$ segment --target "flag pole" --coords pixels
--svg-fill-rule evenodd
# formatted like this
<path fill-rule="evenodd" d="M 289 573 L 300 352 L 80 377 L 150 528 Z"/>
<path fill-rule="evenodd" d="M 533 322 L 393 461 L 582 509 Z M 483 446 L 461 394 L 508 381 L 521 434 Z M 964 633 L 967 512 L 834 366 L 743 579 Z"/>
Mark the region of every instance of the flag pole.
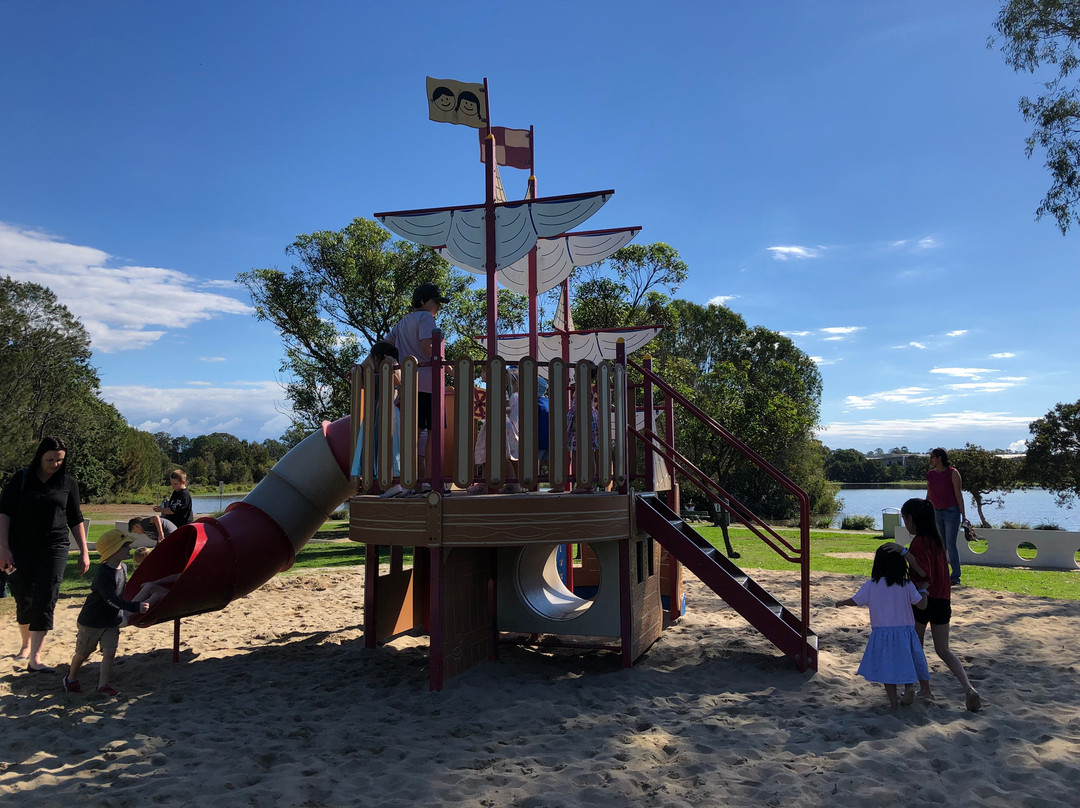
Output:
<path fill-rule="evenodd" d="M 486 299 L 487 307 L 487 354 L 489 359 L 498 354 L 497 337 L 497 304 L 496 281 L 497 248 L 495 210 L 495 177 L 496 165 L 495 140 L 491 130 L 490 100 L 487 76 L 483 80 L 486 111 L 485 139 L 486 169 L 485 181 L 486 189 L 485 212 L 486 259 L 485 268 L 487 279 Z"/>

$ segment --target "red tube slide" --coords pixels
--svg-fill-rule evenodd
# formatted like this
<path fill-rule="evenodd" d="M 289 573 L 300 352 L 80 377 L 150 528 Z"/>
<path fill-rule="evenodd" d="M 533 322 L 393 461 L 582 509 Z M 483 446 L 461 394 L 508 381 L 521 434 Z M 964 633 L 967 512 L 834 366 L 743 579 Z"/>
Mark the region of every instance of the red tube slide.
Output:
<path fill-rule="evenodd" d="M 125 589 L 125 597 L 132 598 L 147 584 L 168 579 L 163 585 L 165 594 L 147 613 L 133 618 L 131 623 L 144 627 L 182 617 L 222 609 L 234 599 L 250 593 L 279 572 L 291 568 L 296 554 L 350 494 L 349 464 L 351 435 L 349 416 L 331 423 L 327 422 L 287 453 L 243 501 L 232 504 L 220 518 L 204 518 L 182 527 L 163 539 L 133 574 Z"/>

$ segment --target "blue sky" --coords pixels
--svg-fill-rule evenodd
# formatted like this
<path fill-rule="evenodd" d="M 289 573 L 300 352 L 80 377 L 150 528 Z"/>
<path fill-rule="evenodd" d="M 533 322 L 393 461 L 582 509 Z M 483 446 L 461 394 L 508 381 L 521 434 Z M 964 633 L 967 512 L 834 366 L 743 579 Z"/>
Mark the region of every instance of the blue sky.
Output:
<path fill-rule="evenodd" d="M 0 2 L 0 272 L 50 286 L 89 329 L 105 395 L 135 427 L 192 436 L 219 430 L 256 440 L 279 436 L 289 423 L 278 367 L 283 350 L 273 328 L 255 321 L 237 273 L 258 267 L 289 267 L 284 248 L 300 233 L 339 228 L 372 212 L 471 203 L 484 197 L 475 130 L 427 121 L 424 76 L 490 82 L 493 124 L 536 129 L 537 175 L 544 196 L 614 187 L 616 195 L 587 225 L 588 229 L 641 225 L 640 243 L 663 241 L 677 248 L 692 272 L 679 297 L 725 303 L 753 324 L 784 332 L 819 363 L 824 381 L 821 439 L 830 447 L 1015 446 L 1055 403 L 1080 399 L 1078 238 L 1032 216 L 1050 181 L 1040 155 L 1026 159 L 1018 97 L 1038 91 L 1036 77 L 1014 74 L 987 44 L 998 4 L 979 2 L 580 3 L 130 2 Z M 510 196 L 523 192 L 526 173 L 508 169 L 503 174 Z"/>

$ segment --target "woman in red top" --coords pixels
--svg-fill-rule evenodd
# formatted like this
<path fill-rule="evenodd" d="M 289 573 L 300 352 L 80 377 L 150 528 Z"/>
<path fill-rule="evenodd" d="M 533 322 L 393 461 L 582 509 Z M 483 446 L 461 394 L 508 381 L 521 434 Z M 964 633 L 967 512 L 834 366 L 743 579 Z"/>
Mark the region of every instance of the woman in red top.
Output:
<path fill-rule="evenodd" d="M 981 697 L 971 684 L 960 660 L 949 646 L 951 611 L 951 585 L 945 545 L 937 529 L 934 505 L 928 500 L 913 498 L 906 501 L 901 510 L 904 525 L 914 538 L 907 548 L 895 542 L 884 545 L 889 549 L 898 552 L 907 559 L 912 579 L 919 591 L 928 595 L 926 608 L 913 608 L 917 632 L 921 642 L 924 638 L 926 627 L 930 625 L 936 653 L 964 688 L 967 709 L 974 712 L 981 708 Z M 920 681 L 919 697 L 934 698 L 928 681 Z"/>
<path fill-rule="evenodd" d="M 962 491 L 962 478 L 957 469 L 951 465 L 946 450 L 940 447 L 932 450 L 930 457 L 931 468 L 927 473 L 927 498 L 933 505 L 939 535 L 944 539 L 951 571 L 950 581 L 954 585 L 960 584 L 961 574 L 961 566 L 957 546 L 958 535 L 961 524 L 967 522 Z"/>

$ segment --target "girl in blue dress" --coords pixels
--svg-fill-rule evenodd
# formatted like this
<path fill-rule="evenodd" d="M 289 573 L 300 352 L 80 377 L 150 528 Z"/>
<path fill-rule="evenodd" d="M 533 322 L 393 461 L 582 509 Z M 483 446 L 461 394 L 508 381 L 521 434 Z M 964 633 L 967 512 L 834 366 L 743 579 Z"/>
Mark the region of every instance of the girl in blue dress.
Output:
<path fill-rule="evenodd" d="M 896 711 L 901 700 L 898 696 L 898 685 L 905 685 L 902 703 L 911 704 L 915 697 L 914 682 L 929 680 L 928 667 L 916 629 L 912 607 L 926 608 L 928 593 L 917 589 L 909 579 L 906 559 L 882 545 L 875 554 L 870 581 L 865 582 L 853 597 L 835 603 L 835 607 L 866 606 L 870 609 L 871 633 L 857 673 L 869 681 L 884 684 L 891 711 Z"/>

